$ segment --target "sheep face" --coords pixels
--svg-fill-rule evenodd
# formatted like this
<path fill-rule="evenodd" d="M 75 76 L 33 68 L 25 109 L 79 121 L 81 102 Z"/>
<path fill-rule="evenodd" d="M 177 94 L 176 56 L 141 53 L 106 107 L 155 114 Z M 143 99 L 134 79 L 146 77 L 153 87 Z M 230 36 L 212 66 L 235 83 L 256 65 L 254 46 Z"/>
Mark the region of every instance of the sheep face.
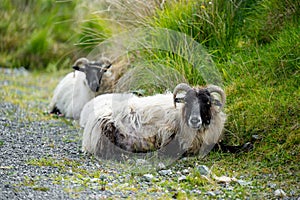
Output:
<path fill-rule="evenodd" d="M 211 85 L 204 88 L 201 87 L 195 88 L 190 87 L 187 83 L 181 83 L 176 86 L 173 93 L 173 98 L 175 109 L 176 107 L 176 103 L 184 103 L 182 113 L 182 117 L 185 124 L 190 128 L 198 130 L 207 128 L 211 122 L 212 114 L 212 106 L 219 106 L 221 109 L 225 103 L 226 97 L 223 90 L 217 86 Z M 221 95 L 221 102 L 216 99 L 210 94 L 215 93 Z M 181 91 L 185 91 L 185 96 L 177 99 L 177 93 Z"/>
<path fill-rule="evenodd" d="M 77 61 L 73 67 L 74 70 L 77 70 L 82 72 L 85 73 L 87 82 L 90 89 L 94 92 L 98 92 L 100 87 L 102 77 L 105 72 L 111 67 L 111 63 L 106 59 L 101 60 L 98 62 L 93 62 L 95 61 L 90 62 L 86 59 L 81 60 L 83 61 L 78 62 Z"/>
<path fill-rule="evenodd" d="M 210 123 L 211 117 L 211 110 L 210 112 L 211 104 L 211 100 L 210 93 L 205 89 L 192 89 L 188 90 L 183 100 L 185 104 L 183 111 L 183 115 L 185 122 L 188 126 L 189 127 L 193 129 L 199 129 L 207 127 Z"/>

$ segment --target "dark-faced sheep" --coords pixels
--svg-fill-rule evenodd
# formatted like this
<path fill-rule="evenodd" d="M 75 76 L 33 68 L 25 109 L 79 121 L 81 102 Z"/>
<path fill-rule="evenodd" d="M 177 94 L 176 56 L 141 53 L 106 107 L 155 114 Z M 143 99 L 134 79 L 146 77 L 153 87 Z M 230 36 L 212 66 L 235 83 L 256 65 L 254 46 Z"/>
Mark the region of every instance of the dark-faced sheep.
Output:
<path fill-rule="evenodd" d="M 206 87 L 197 87 L 193 88 L 183 83 L 176 86 L 173 93 L 161 94 L 145 97 L 138 97 L 132 94 L 109 94 L 101 95 L 89 102 L 82 111 L 85 115 L 85 122 L 82 146 L 84 152 L 88 152 L 100 157 L 104 156 L 104 152 L 109 150 L 107 148 L 108 143 L 128 152 L 134 152 L 138 153 L 145 152 L 149 152 L 165 148 L 173 142 L 171 141 L 178 141 L 176 148 L 188 155 L 194 155 L 206 153 L 208 147 L 209 151 L 213 145 L 218 142 L 222 134 L 226 117 L 222 110 L 225 104 L 226 98 L 224 91 L 219 86 L 210 85 Z M 178 98 L 177 94 L 181 91 L 185 92 L 184 97 Z"/>
<path fill-rule="evenodd" d="M 83 107 L 86 103 L 96 96 L 102 93 L 99 89 L 100 89 L 101 80 L 103 75 L 111 66 L 110 60 L 103 58 L 98 61 L 90 61 L 85 58 L 79 58 L 75 63 L 73 67 L 75 71 L 68 74 L 61 80 L 54 91 L 54 94 L 49 107 L 50 113 L 61 114 L 68 118 L 79 119 L 80 114 Z"/>

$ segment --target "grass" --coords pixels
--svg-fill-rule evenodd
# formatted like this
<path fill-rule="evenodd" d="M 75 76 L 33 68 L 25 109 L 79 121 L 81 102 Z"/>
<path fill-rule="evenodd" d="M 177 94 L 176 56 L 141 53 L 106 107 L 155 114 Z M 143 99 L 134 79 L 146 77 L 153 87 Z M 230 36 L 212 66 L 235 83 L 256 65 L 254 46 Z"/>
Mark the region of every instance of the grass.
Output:
<path fill-rule="evenodd" d="M 203 160 L 193 158 L 179 161 L 170 166 L 175 172 L 188 167 L 191 172 L 185 181 L 179 182 L 177 177 L 162 178 L 156 171 L 151 171 L 157 178 L 150 182 L 148 192 L 164 191 L 162 198 L 208 198 L 206 191 L 221 191 L 222 198 L 241 199 L 248 197 L 252 199 L 265 199 L 274 198 L 274 190 L 281 188 L 290 196 L 292 191 L 299 195 L 300 130 L 299 101 L 300 92 L 299 87 L 300 51 L 299 34 L 299 2 L 291 0 L 282 1 L 278 0 L 226 1 L 222 0 L 206 1 L 176 1 L 162 5 L 150 4 L 134 7 L 124 1 L 98 4 L 99 8 L 78 0 L 70 2 L 41 1 L 18 4 L 8 1 L 2 3 L 0 16 L 5 19 L 0 22 L 0 36 L 3 41 L 0 47 L 0 65 L 11 67 L 24 66 L 35 71 L 26 77 L 0 74 L 1 93 L 0 98 L 1 102 L 12 102 L 27 110 L 26 116 L 31 120 L 52 120 L 49 116 L 43 114 L 51 97 L 51 93 L 62 76 L 70 70 L 57 70 L 63 68 L 69 68 L 71 61 L 82 55 L 86 55 L 95 45 L 118 32 L 134 27 L 154 29 L 159 27 L 166 28 L 186 34 L 204 48 L 208 56 L 212 58 L 214 67 L 220 72 L 222 83 L 228 97 L 225 111 L 228 115 L 224 140 L 231 144 L 241 144 L 250 140 L 253 135 L 258 135 L 261 139 L 255 142 L 253 151 L 245 154 L 231 154 L 212 152 Z M 178 82 L 188 82 L 193 85 L 206 83 L 202 76 L 183 55 L 190 50 L 179 41 L 179 47 L 173 52 L 155 49 L 130 52 L 137 67 L 122 80 L 127 90 L 144 90 L 146 95 L 170 89 Z M 145 172 L 133 173 L 130 164 L 113 165 L 114 169 L 121 169 L 112 175 L 105 172 L 78 170 L 78 162 L 42 158 L 28 163 L 32 165 L 57 167 L 62 171 L 72 168 L 75 176 L 51 177 L 56 184 L 62 184 L 62 180 L 79 183 L 78 192 L 87 187 L 95 187 L 100 190 L 103 186 L 108 190 L 129 190 L 135 192 L 136 198 L 150 198 L 145 191 L 140 188 L 138 177 L 142 177 Z M 246 185 L 231 183 L 225 188 L 215 181 L 209 181 L 200 176 L 196 166 L 203 164 L 209 166 L 216 175 L 224 175 L 241 179 L 252 184 Z M 109 179 L 132 174 L 126 181 L 130 184 L 110 185 L 98 179 L 103 174 Z M 73 9 L 88 9 L 83 11 L 83 16 L 77 16 L 69 11 Z M 48 190 L 36 184 L 37 190 Z M 192 193 L 192 189 L 198 189 L 201 194 Z M 24 15 L 14 15 L 21 10 L 24 11 Z M 65 187 L 72 195 L 75 191 Z M 95 11 L 87 14 L 89 9 Z M 159 44 L 154 40 L 153 46 Z M 173 46 L 165 46 L 172 50 Z M 107 10 L 110 4 L 112 10 Z M 275 188 L 271 187 L 272 184 L 276 184 Z M 38 14 L 43 16 L 37 19 Z M 4 142 L 0 141 L 0 147 Z"/>
<path fill-rule="evenodd" d="M 0 35 L 2 42 L 0 48 L 0 66 L 14 68 L 22 66 L 28 69 L 35 70 L 47 69 L 49 71 L 55 71 L 63 68 L 67 68 L 79 57 L 86 55 L 86 52 L 97 43 L 110 36 L 110 31 L 105 24 L 101 26 L 101 17 L 91 14 L 84 10 L 84 2 L 78 1 L 59 1 L 45 0 L 35 1 L 31 0 L 22 2 L 17 2 L 8 0 L 4 0 L 1 4 L 0 9 L 0 17 L 3 19 L 0 23 Z M 79 16 L 85 17 L 83 20 Z"/>

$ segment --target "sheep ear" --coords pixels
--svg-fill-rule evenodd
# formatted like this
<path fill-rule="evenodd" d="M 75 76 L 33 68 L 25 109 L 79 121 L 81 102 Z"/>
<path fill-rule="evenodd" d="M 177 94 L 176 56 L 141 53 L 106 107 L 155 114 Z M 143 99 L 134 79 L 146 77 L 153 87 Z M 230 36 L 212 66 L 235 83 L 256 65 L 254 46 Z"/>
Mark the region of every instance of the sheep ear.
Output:
<path fill-rule="evenodd" d="M 76 65 L 77 66 L 72 66 L 73 69 L 76 70 L 83 72 L 84 72 L 85 66 L 84 65 L 82 66 L 81 67 Z"/>
<path fill-rule="evenodd" d="M 175 98 L 174 102 L 175 100 L 175 103 L 184 103 L 184 101 L 185 103 L 184 98 Z"/>
<path fill-rule="evenodd" d="M 184 101 L 185 103 L 184 98 L 174 98 L 174 106 L 176 109 L 176 103 L 184 103 Z"/>
<path fill-rule="evenodd" d="M 218 100 L 214 98 L 212 98 L 211 101 L 212 107 L 214 107 L 215 111 L 219 113 L 219 111 L 220 113 L 224 105 Z"/>
<path fill-rule="evenodd" d="M 211 102 L 213 105 L 222 107 L 222 105 L 220 101 L 216 99 L 212 98 Z"/>

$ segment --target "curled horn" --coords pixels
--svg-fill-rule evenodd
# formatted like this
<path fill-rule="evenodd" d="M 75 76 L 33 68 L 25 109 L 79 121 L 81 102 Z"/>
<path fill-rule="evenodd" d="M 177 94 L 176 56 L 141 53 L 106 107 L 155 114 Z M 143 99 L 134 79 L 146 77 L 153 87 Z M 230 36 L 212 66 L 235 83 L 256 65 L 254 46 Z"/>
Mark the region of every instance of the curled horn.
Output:
<path fill-rule="evenodd" d="M 77 70 L 82 71 L 85 67 L 85 65 L 90 61 L 86 58 L 82 57 L 82 58 L 77 59 L 72 67 L 74 69 L 73 78 L 75 78 L 75 71 Z"/>
<path fill-rule="evenodd" d="M 178 102 L 177 98 L 176 97 L 177 93 L 180 91 L 186 91 L 186 92 L 191 89 L 192 89 L 188 84 L 184 83 L 179 83 L 181 84 L 178 84 L 175 88 L 173 92 L 173 99 L 175 109 L 176 107 L 176 102 Z"/>
<path fill-rule="evenodd" d="M 75 62 L 74 66 L 78 66 L 87 64 L 89 61 L 87 58 L 82 57 L 82 58 L 77 59 Z"/>
<path fill-rule="evenodd" d="M 102 70 L 105 72 L 112 66 L 112 62 L 107 58 L 105 57 L 100 58 L 98 61 L 92 61 L 88 63 L 91 66 L 93 66 Z"/>
<path fill-rule="evenodd" d="M 214 92 L 219 94 L 221 96 L 221 106 L 220 103 L 220 102 L 213 102 L 213 104 L 217 104 L 218 105 L 219 103 L 220 107 L 221 110 L 224 106 L 226 101 L 226 96 L 224 92 L 220 87 L 213 85 L 208 85 L 207 89 L 210 93 L 214 93 Z"/>

